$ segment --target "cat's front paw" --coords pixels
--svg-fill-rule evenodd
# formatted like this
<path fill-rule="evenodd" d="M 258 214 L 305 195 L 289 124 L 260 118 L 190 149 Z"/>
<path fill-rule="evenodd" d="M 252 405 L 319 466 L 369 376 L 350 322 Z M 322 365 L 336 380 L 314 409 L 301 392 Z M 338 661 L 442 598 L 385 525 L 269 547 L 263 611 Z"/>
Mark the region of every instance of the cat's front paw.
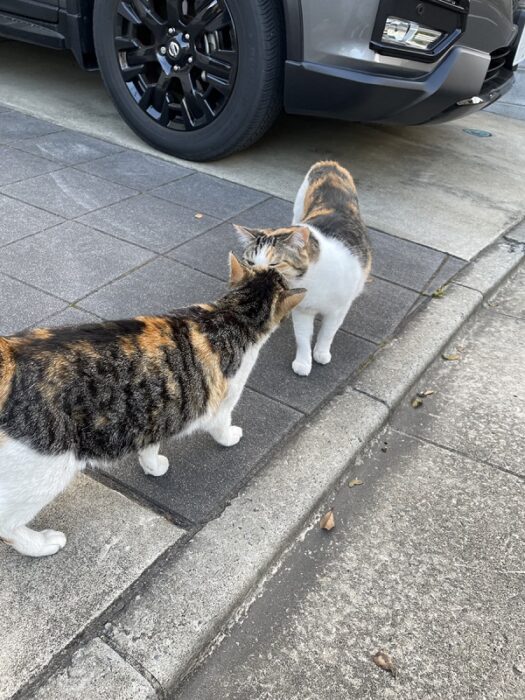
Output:
<path fill-rule="evenodd" d="M 312 366 L 311 363 L 306 363 L 298 360 L 294 360 L 292 364 L 293 371 L 300 376 L 307 376 L 310 374 Z"/>
<path fill-rule="evenodd" d="M 162 455 L 156 455 L 155 460 L 151 459 L 145 459 L 141 458 L 140 461 L 142 467 L 145 473 L 152 476 L 157 477 L 163 476 L 168 471 L 169 467 L 169 462 L 168 458 Z"/>
<path fill-rule="evenodd" d="M 235 426 L 230 426 L 227 431 L 225 431 L 224 435 L 221 435 L 221 439 L 217 441 L 223 446 L 228 447 L 234 446 L 239 443 L 239 442 L 243 436 L 243 431 L 241 427 Z"/>
<path fill-rule="evenodd" d="M 325 365 L 330 363 L 332 358 L 330 351 L 321 351 L 317 349 L 314 349 L 314 359 L 318 364 Z"/>

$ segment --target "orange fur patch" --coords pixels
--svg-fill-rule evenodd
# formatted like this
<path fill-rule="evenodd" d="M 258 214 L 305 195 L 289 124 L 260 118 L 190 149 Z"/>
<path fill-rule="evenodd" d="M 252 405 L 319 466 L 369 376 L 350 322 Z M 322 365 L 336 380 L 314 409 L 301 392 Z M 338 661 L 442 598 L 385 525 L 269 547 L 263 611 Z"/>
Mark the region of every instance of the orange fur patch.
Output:
<path fill-rule="evenodd" d="M 0 410 L 2 410 L 10 394 L 16 363 L 14 359 L 9 341 L 0 337 Z"/>
<path fill-rule="evenodd" d="M 190 323 L 190 339 L 195 353 L 201 364 L 206 380 L 209 392 L 208 407 L 215 411 L 219 406 L 226 395 L 228 383 L 221 369 L 219 355 L 213 350 L 207 337 L 203 334 L 195 323 Z"/>
<path fill-rule="evenodd" d="M 137 320 L 144 324 L 144 329 L 137 337 L 138 345 L 145 355 L 152 357 L 158 355 L 162 347 L 174 343 L 172 331 L 170 324 L 164 319 L 159 317 L 137 317 Z"/>

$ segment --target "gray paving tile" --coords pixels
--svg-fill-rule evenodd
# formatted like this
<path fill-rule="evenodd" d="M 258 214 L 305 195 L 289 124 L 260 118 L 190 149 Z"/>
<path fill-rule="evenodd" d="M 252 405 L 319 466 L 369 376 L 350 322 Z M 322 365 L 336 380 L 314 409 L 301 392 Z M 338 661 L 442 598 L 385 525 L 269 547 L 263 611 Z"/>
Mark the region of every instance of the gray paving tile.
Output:
<path fill-rule="evenodd" d="M 508 118 L 525 121 L 525 106 L 518 104 L 512 104 L 504 102 L 497 102 L 491 106 L 486 110 Z"/>
<path fill-rule="evenodd" d="M 191 176 L 163 186 L 152 191 L 155 196 L 180 204 L 196 212 L 206 213 L 221 219 L 226 219 L 234 216 L 242 211 L 251 207 L 268 197 L 265 193 L 197 172 Z"/>
<path fill-rule="evenodd" d="M 3 112 L 9 112 L 10 110 L 7 106 L 3 105 L 0 105 L 0 113 Z"/>
<path fill-rule="evenodd" d="M 55 298 L 4 275 L 0 273 L 0 298 L 2 302 L 0 317 L 0 335 L 14 334 L 32 326 L 51 314 L 63 308 L 63 302 Z"/>
<path fill-rule="evenodd" d="M 110 155 L 93 162 L 81 164 L 79 168 L 86 172 L 141 191 L 146 191 L 193 174 L 194 171 L 139 152 L 127 150 L 118 154 Z"/>
<path fill-rule="evenodd" d="M 293 217 L 293 205 L 289 202 L 272 196 L 271 198 L 244 211 L 234 217 L 234 223 L 251 227 L 271 228 L 290 225 Z"/>
<path fill-rule="evenodd" d="M 225 285 L 219 281 L 168 259 L 158 258 L 81 301 L 81 307 L 103 318 L 112 319 L 129 317 L 144 314 L 165 313 L 175 308 L 181 308 L 193 303 L 205 302 L 216 299 L 225 292 Z"/>
<path fill-rule="evenodd" d="M 78 308 L 70 306 L 56 314 L 45 320 L 42 325 L 46 327 L 52 328 L 93 323 L 99 323 L 100 319 L 94 315 Z"/>
<path fill-rule="evenodd" d="M 62 128 L 54 124 L 49 123 L 21 113 L 12 111 L 8 111 L 0 113 L 0 143 L 8 143 L 12 141 L 30 137 L 42 135 L 62 130 Z"/>
<path fill-rule="evenodd" d="M 51 161 L 23 152 L 7 147 L 0 147 L 0 186 L 15 182 L 53 171 L 59 169 L 60 165 Z"/>
<path fill-rule="evenodd" d="M 372 273 L 389 281 L 403 285 L 419 291 L 423 290 L 431 277 L 445 258 L 445 254 L 423 246 L 374 230 L 369 231 L 373 252 L 373 258 Z"/>
<path fill-rule="evenodd" d="M 170 460 L 170 468 L 165 476 L 158 478 L 145 476 L 134 457 L 104 468 L 105 472 L 150 501 L 187 521 L 204 522 L 217 512 L 226 501 L 235 495 L 257 464 L 286 434 L 302 418 L 301 414 L 277 402 L 246 389 L 233 416 L 235 423 L 243 428 L 244 436 L 238 445 L 230 448 L 221 447 L 205 434 L 201 434 L 168 443 L 162 451 Z"/>
<path fill-rule="evenodd" d="M 432 293 L 447 283 L 469 263 L 461 259 L 449 256 L 445 261 L 436 274 L 424 290 L 427 293 Z"/>
<path fill-rule="evenodd" d="M 248 386 L 304 412 L 311 412 L 336 389 L 340 383 L 348 379 L 375 350 L 376 346 L 369 342 L 341 332 L 337 334 L 332 351 L 332 362 L 324 367 L 314 363 L 310 377 L 300 377 L 294 374 L 291 365 L 295 355 L 295 342 L 291 322 L 289 321 L 274 334 L 262 350 L 259 360 L 248 382 Z"/>
<path fill-rule="evenodd" d="M 62 222 L 62 219 L 46 211 L 41 210 L 19 201 L 10 198 L 4 195 L 0 195 L 0 246 L 16 240 L 22 237 L 56 225 Z"/>
<path fill-rule="evenodd" d="M 228 257 L 231 250 L 238 254 L 242 254 L 242 245 L 239 241 L 231 223 L 226 223 L 220 225 L 180 246 L 171 252 L 169 256 L 205 273 L 227 280 L 229 275 Z"/>
<path fill-rule="evenodd" d="M 23 281 L 33 284 L 68 301 L 74 301 L 149 259 L 152 254 L 140 248 L 107 236 L 75 222 L 67 222 L 59 226 L 14 243 L 3 249 L 0 258 L 0 269 Z"/>
<path fill-rule="evenodd" d="M 54 133 L 20 140 L 12 143 L 15 148 L 66 164 L 71 165 L 88 161 L 122 150 L 122 147 L 75 131 L 65 130 Z"/>
<path fill-rule="evenodd" d="M 216 224 L 217 220 L 206 215 L 201 218 L 197 219 L 192 212 L 178 205 L 143 194 L 85 215 L 79 220 L 94 227 L 160 253 L 163 253 L 201 233 Z"/>
<path fill-rule="evenodd" d="M 525 265 L 522 264 L 505 285 L 504 284 L 490 300 L 490 307 L 502 313 L 525 320 Z"/>
<path fill-rule="evenodd" d="M 66 168 L 56 172 L 9 185 L 3 188 L 2 192 L 67 218 L 74 218 L 93 210 L 104 207 L 136 194 L 134 190 L 89 175 L 72 168 Z"/>
<path fill-rule="evenodd" d="M 380 279 L 372 277 L 366 285 L 362 295 L 356 300 L 343 324 L 343 329 L 378 343 L 391 336 L 419 298 L 419 294 Z"/>

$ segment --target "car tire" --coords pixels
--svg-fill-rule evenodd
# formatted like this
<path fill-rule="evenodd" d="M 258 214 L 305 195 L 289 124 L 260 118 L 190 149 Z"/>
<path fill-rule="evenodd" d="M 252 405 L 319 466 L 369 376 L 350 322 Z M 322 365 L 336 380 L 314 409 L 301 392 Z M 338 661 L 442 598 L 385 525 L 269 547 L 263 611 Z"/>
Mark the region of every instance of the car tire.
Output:
<path fill-rule="evenodd" d="M 106 87 L 122 117 L 140 137 L 158 149 L 178 157 L 193 161 L 205 161 L 217 159 L 248 147 L 260 138 L 271 126 L 281 111 L 284 62 L 284 27 L 280 3 L 271 0 L 191 0 L 175 3 L 171 7 L 193 8 L 195 24 L 188 24 L 193 34 L 175 35 L 176 49 L 164 35 L 166 23 L 160 28 L 158 19 L 169 19 L 172 24 L 169 29 L 171 36 L 180 30 L 169 17 L 163 17 L 158 8 L 169 7 L 172 0 L 123 0 L 94 0 L 94 39 L 98 64 Z M 222 22 L 228 26 L 220 32 L 228 32 L 226 39 L 215 30 L 199 33 L 206 4 L 221 14 L 220 20 L 207 26 L 212 29 Z M 214 69 L 200 71 L 204 61 L 211 66 L 211 57 L 234 56 L 223 65 L 220 81 L 212 73 Z M 228 53 L 221 51 L 221 41 L 228 41 Z M 149 62 L 136 68 L 136 60 L 142 61 L 146 55 Z M 147 13 L 150 7 L 155 11 L 155 23 Z M 180 62 L 166 67 L 167 59 Z M 148 23 L 141 27 L 137 22 L 137 17 Z M 173 68 L 181 73 L 168 73 Z M 214 89 L 219 83 L 221 92 Z"/>

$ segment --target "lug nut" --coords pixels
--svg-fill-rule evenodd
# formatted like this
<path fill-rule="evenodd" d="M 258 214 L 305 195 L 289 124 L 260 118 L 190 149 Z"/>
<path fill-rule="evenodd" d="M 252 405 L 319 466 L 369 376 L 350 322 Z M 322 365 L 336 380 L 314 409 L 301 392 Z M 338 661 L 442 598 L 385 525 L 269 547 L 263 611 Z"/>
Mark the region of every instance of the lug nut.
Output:
<path fill-rule="evenodd" d="M 174 67 L 174 71 L 178 71 L 180 70 L 179 66 L 175 65 Z"/>
<path fill-rule="evenodd" d="M 168 29 L 168 33 L 171 35 L 174 35 L 176 33 L 176 29 L 172 27 Z"/>
<path fill-rule="evenodd" d="M 185 39 L 188 40 L 190 39 L 190 34 L 188 33 L 187 32 L 184 36 Z"/>
<path fill-rule="evenodd" d="M 193 58 L 191 57 L 188 58 L 188 63 L 191 63 L 189 64 L 193 63 Z"/>
<path fill-rule="evenodd" d="M 165 46 L 161 46 L 163 47 L 160 47 L 160 53 L 163 55 L 165 55 L 167 51 L 166 47 Z"/>

